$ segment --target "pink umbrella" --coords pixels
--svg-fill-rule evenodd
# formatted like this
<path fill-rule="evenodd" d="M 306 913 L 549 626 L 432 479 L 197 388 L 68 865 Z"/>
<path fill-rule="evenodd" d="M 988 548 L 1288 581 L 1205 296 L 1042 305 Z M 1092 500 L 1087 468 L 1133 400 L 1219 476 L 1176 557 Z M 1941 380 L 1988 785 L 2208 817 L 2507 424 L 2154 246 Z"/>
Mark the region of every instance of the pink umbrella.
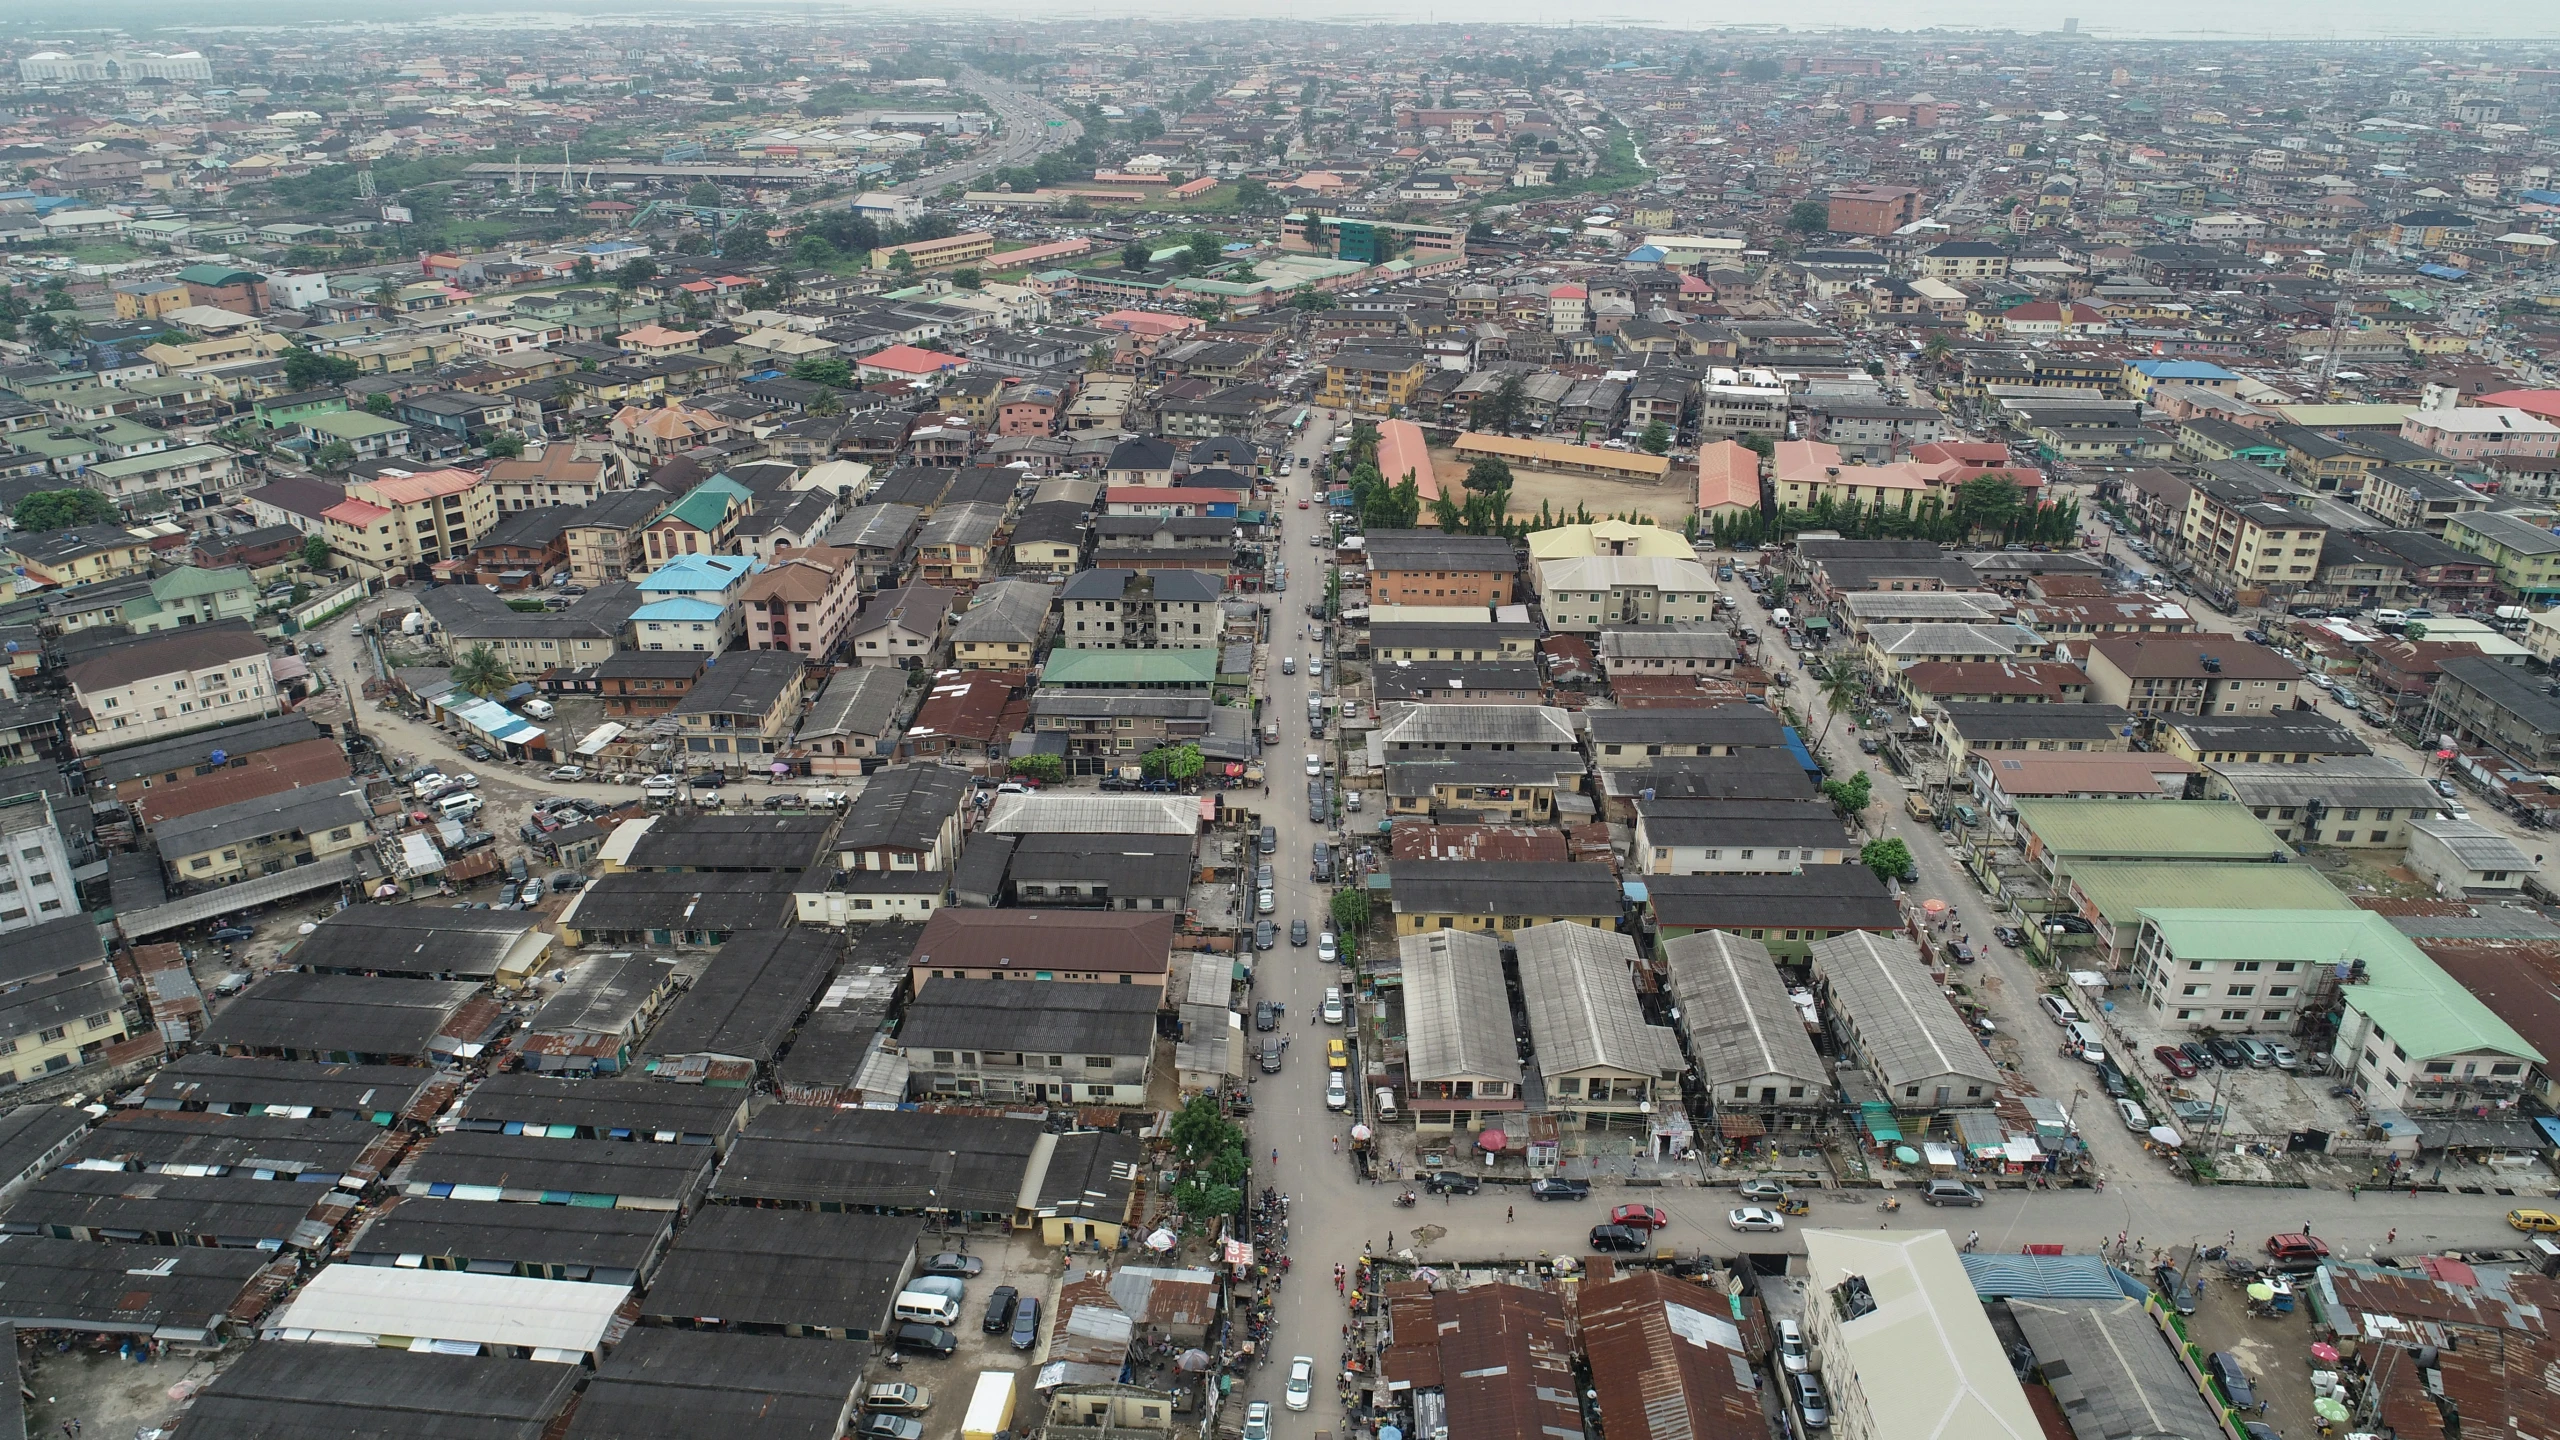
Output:
<path fill-rule="evenodd" d="M 1935 898 L 1924 901 L 1922 907 L 1925 911 L 1933 915 L 1945 912 L 1949 908 L 1944 901 Z"/>
<path fill-rule="evenodd" d="M 1501 1151 L 1507 1147 L 1507 1135 L 1499 1129 L 1488 1129 L 1480 1134 L 1477 1141 L 1479 1148 L 1489 1151 Z"/>
<path fill-rule="evenodd" d="M 2340 1359 L 2339 1352 L 2332 1346 L 2325 1343 L 2315 1343 L 2309 1350 L 2313 1359 L 2323 1364 L 2334 1364 Z"/>

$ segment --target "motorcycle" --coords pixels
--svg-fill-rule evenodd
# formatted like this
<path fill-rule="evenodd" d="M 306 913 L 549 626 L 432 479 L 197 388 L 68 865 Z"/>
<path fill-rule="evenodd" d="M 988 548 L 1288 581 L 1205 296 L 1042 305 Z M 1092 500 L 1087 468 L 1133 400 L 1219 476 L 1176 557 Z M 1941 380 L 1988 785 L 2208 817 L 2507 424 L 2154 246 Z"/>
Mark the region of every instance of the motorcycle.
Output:
<path fill-rule="evenodd" d="M 1398 1208 L 1412 1208 L 1418 1204 L 1419 1196 L 1417 1192 L 1407 1189 L 1396 1197 L 1395 1203 Z"/>

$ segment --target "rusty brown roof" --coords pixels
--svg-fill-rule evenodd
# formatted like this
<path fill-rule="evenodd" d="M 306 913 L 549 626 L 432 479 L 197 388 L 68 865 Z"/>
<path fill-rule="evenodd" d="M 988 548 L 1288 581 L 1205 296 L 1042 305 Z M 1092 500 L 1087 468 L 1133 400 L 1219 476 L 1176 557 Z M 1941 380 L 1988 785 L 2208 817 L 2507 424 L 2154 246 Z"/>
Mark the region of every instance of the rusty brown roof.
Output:
<path fill-rule="evenodd" d="M 1747 1302 L 1744 1323 L 1735 1325 L 1727 1296 L 1655 1271 L 1637 1270 L 1583 1286 L 1579 1310 L 1582 1343 L 1608 1440 L 1756 1440 L 1766 1431 L 1750 1356 L 1761 1348 L 1758 1302 Z M 1704 1320 L 1675 1329 L 1671 1318 L 1682 1311 Z M 1729 1349 L 1712 1342 L 1729 1330 L 1743 1348 Z"/>

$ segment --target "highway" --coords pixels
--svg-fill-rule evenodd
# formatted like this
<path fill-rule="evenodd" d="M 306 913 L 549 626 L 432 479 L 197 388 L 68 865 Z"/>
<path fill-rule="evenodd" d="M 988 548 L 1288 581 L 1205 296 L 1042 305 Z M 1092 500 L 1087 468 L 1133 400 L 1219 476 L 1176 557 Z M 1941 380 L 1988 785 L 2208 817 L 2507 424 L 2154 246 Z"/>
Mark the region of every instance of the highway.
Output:
<path fill-rule="evenodd" d="M 1042 153 L 1070 145 L 1083 136 L 1081 122 L 1027 90 L 983 73 L 968 71 L 959 76 L 959 85 L 985 98 L 1001 123 L 997 144 L 992 151 L 927 171 L 914 179 L 887 188 L 893 193 L 928 195 L 954 183 L 965 188 L 994 169 L 1027 166 Z"/>

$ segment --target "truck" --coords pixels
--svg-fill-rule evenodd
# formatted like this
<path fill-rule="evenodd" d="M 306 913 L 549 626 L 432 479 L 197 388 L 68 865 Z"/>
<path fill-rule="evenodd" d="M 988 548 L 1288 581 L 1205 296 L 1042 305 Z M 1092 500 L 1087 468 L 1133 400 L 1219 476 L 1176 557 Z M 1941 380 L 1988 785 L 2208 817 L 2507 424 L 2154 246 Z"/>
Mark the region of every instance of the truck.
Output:
<path fill-rule="evenodd" d="M 960 1428 L 960 1440 L 995 1440 L 1006 1432 L 1014 1415 L 1016 1403 L 1015 1374 L 1003 1371 L 981 1371 Z"/>

